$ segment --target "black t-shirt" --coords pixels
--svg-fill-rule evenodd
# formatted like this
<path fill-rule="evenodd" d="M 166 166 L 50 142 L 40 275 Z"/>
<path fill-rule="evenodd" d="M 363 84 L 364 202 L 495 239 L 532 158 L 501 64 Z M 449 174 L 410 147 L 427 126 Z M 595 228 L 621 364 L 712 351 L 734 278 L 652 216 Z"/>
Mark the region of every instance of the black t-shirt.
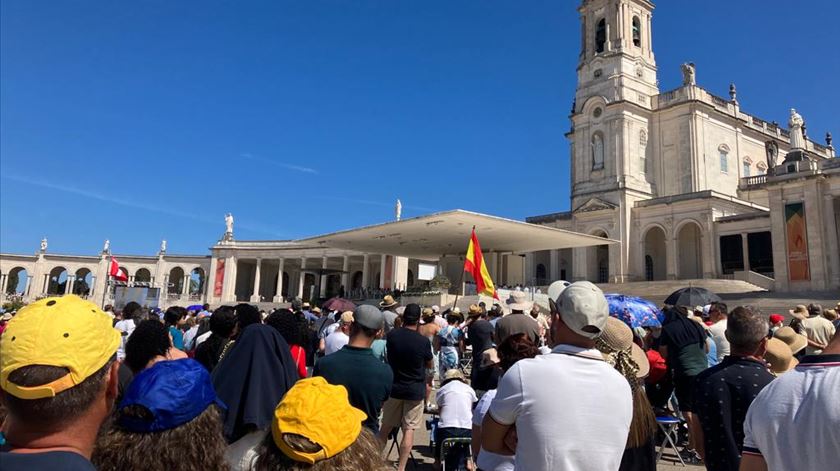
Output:
<path fill-rule="evenodd" d="M 362 424 L 372 430 L 378 431 L 378 417 L 383 403 L 389 396 L 393 381 L 393 374 L 390 368 L 379 359 L 374 356 L 370 348 L 360 348 L 347 345 L 338 351 L 319 360 L 314 367 L 313 376 L 322 376 L 332 385 L 343 385 L 347 389 L 351 405 L 364 411 L 368 417 Z"/>
<path fill-rule="evenodd" d="M 397 328 L 389 332 L 386 337 L 387 360 L 392 370 L 394 379 L 391 391 L 391 398 L 407 400 L 422 400 L 425 395 L 425 365 L 432 360 L 433 356 L 429 340 L 414 330 L 406 328 Z"/>
<path fill-rule="evenodd" d="M 484 351 L 493 347 L 493 342 L 492 338 L 494 333 L 494 327 L 488 320 L 478 319 L 471 324 L 468 328 L 468 332 L 467 343 L 472 346 L 473 366 L 480 365 L 481 356 Z"/>
<path fill-rule="evenodd" d="M 744 437 L 743 424 L 750 405 L 761 390 L 775 379 L 764 363 L 755 360 L 741 357 L 727 356 L 721 363 L 700 373 L 696 378 L 693 411 L 699 418 L 703 429 L 706 454 L 705 461 L 708 470 L 719 470 L 738 471 Z"/>
<path fill-rule="evenodd" d="M 62 471 L 96 471 L 96 468 L 83 456 L 76 453 L 65 451 L 53 451 L 51 452 L 29 453 L 0 453 L 0 468 L 3 471 L 32 471 L 39 470 Z"/>

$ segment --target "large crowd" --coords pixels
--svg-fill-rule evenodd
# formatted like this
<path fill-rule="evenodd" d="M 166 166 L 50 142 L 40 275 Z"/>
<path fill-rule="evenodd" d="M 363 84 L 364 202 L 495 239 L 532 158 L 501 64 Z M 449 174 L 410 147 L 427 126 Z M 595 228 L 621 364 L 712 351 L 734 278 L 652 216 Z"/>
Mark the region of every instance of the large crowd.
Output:
<path fill-rule="evenodd" d="M 508 300 L 461 309 L 401 303 L 389 293 L 376 304 L 328 310 L 294 299 L 289 307 L 265 312 L 252 305 L 147 310 L 133 301 L 115 312 L 71 295 L 40 300 L 0 319 L 0 448 L 0 470 L 21 470 L 352 470 L 405 469 L 414 459 L 416 430 L 429 428 L 435 469 L 497 471 L 518 470 L 656 470 L 657 449 L 670 437 L 675 457 L 714 470 L 837 470 L 840 445 L 840 338 L 837 311 L 814 304 L 794 308 L 788 316 L 764 314 L 750 305 L 729 309 L 722 301 L 698 306 L 666 305 L 657 325 L 633 326 L 611 315 L 607 299 L 598 287 L 588 282 L 555 283 L 548 288 L 549 307 L 533 304 L 524 290 L 513 290 Z M 387 462 L 391 447 L 397 448 L 397 463 Z"/>

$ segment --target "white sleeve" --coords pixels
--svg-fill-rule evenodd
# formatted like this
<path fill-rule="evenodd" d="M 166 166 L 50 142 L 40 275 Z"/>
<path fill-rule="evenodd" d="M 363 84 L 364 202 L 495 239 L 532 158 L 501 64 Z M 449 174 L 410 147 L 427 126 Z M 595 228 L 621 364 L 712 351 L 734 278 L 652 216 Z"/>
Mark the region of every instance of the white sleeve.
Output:
<path fill-rule="evenodd" d="M 491 402 L 490 395 L 485 393 L 485 395 L 478 402 L 473 412 L 473 419 L 472 421 L 473 425 L 481 426 L 484 418 L 490 406 Z"/>
<path fill-rule="evenodd" d="M 521 364 L 516 364 L 504 374 L 499 382 L 496 396 L 493 400 L 489 409 L 489 413 L 494 420 L 499 423 L 505 425 L 510 425 L 514 424 L 520 411 L 520 407 L 523 401 L 523 394 L 520 368 Z"/>

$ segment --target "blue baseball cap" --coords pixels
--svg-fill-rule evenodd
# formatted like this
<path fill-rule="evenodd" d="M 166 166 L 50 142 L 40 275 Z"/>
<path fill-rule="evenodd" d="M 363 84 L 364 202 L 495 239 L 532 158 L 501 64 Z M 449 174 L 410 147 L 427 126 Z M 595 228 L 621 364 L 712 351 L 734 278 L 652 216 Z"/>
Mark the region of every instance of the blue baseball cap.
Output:
<path fill-rule="evenodd" d="M 213 387 L 209 373 L 199 362 L 191 359 L 161 361 L 137 374 L 130 384 L 118 408 L 119 412 L 130 406 L 142 406 L 151 413 L 151 418 L 147 419 L 119 414 L 117 424 L 128 431 L 140 433 L 156 432 L 174 428 L 193 420 L 213 404 L 225 409 L 227 408 L 218 398 Z"/>

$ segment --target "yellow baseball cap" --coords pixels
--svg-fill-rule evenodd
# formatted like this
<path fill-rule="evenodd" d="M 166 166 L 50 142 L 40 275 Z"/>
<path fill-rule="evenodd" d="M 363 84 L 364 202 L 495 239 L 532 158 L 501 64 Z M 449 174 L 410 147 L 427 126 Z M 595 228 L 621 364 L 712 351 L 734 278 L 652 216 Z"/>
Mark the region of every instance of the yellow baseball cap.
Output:
<path fill-rule="evenodd" d="M 288 391 L 275 410 L 272 426 L 272 436 L 275 444 L 284 454 L 295 461 L 313 464 L 319 461 L 333 457 L 354 443 L 361 431 L 362 423 L 367 417 L 364 412 L 350 405 L 347 391 L 344 386 L 331 385 L 322 377 L 313 377 L 300 380 Z M 321 450 L 310 453 L 297 450 L 289 446 L 283 438 L 283 434 L 296 434 L 304 437 L 320 446 Z"/>
<path fill-rule="evenodd" d="M 73 295 L 46 298 L 23 307 L 10 322 L 0 339 L 0 388 L 18 398 L 30 400 L 52 397 L 79 384 L 104 366 L 115 353 L 120 342 L 120 333 L 112 327 L 112 319 L 94 304 Z M 9 381 L 9 375 L 21 367 L 41 365 L 69 368 L 69 374 L 43 385 L 27 387 L 18 385 Z"/>

